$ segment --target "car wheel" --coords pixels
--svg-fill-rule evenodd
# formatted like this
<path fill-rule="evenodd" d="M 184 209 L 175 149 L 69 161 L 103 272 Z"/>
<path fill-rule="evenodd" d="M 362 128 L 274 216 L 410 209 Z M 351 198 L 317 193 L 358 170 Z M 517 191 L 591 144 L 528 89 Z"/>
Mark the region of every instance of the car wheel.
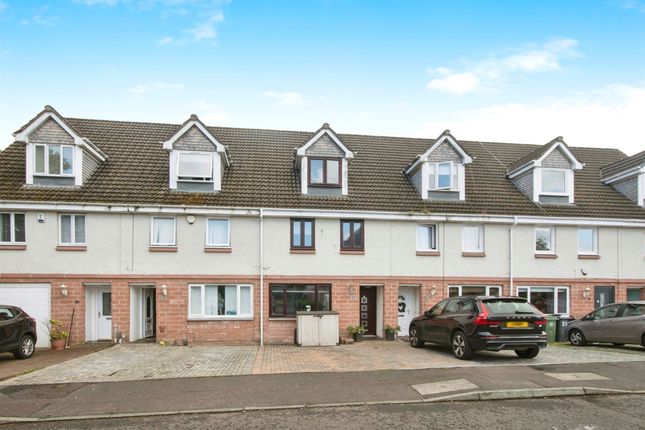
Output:
<path fill-rule="evenodd" d="M 625 345 L 624 343 L 613 343 L 614 347 L 615 346 L 621 347 Z"/>
<path fill-rule="evenodd" d="M 568 333 L 568 337 L 571 344 L 575 346 L 583 346 L 587 343 L 584 335 L 581 330 L 577 329 L 573 329 Z"/>
<path fill-rule="evenodd" d="M 474 352 L 469 344 L 466 336 L 463 331 L 457 331 L 452 335 L 451 344 L 452 351 L 456 358 L 463 360 L 468 360 L 472 358 L 474 354 Z"/>
<path fill-rule="evenodd" d="M 641 344 L 644 348 L 645 346 L 645 333 L 644 333 L 641 338 Z"/>
<path fill-rule="evenodd" d="M 20 341 L 19 349 L 13 353 L 15 357 L 21 359 L 25 359 L 29 358 L 33 355 L 35 347 L 35 343 L 33 337 L 29 335 L 24 335 Z"/>
<path fill-rule="evenodd" d="M 418 328 L 414 326 L 410 328 L 409 335 L 409 341 L 411 346 L 415 348 L 420 348 L 424 346 L 424 341 L 419 338 Z"/>
<path fill-rule="evenodd" d="M 536 357 L 539 353 L 539 348 L 536 347 L 523 350 L 515 350 L 515 352 L 519 358 L 526 359 L 530 359 Z"/>

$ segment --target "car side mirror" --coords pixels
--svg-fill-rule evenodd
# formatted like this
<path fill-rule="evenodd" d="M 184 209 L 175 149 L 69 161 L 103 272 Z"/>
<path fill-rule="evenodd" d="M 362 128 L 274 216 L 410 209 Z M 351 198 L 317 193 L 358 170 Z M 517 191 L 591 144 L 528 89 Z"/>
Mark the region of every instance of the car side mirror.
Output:
<path fill-rule="evenodd" d="M 433 318 L 433 316 L 431 312 L 431 310 L 429 310 L 424 313 L 427 318 Z"/>

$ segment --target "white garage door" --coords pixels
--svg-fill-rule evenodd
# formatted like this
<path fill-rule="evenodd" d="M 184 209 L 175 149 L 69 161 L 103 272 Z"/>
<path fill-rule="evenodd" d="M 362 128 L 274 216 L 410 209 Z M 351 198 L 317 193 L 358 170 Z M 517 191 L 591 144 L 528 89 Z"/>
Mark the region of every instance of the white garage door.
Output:
<path fill-rule="evenodd" d="M 37 321 L 37 334 L 38 338 L 36 347 L 49 347 L 50 343 L 48 333 L 45 325 L 50 318 L 51 313 L 50 308 L 50 284 L 0 284 L 0 304 L 18 306 L 24 310 Z"/>

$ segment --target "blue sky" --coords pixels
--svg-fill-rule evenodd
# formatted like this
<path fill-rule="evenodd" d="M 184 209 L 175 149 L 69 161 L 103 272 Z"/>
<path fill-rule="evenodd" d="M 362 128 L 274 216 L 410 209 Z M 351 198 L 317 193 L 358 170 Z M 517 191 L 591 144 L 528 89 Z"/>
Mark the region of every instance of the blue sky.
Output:
<path fill-rule="evenodd" d="M 13 142 L 11 134 L 49 103 L 68 117 L 182 123 L 193 112 L 209 125 L 315 131 L 325 121 L 340 133 L 435 137 L 448 128 L 459 139 L 504 141 L 542 144 L 561 134 L 571 146 L 612 146 L 631 154 L 645 149 L 645 0 L 553 1 L 388 1 L 310 0 L 306 1 L 194 0 L 0 0 L 0 149 Z"/>

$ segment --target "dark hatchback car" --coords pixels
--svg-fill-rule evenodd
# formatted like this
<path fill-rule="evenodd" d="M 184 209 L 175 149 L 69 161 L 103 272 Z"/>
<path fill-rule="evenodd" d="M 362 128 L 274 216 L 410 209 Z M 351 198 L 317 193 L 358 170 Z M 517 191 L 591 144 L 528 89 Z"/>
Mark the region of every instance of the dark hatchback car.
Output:
<path fill-rule="evenodd" d="M 546 323 L 545 316 L 525 299 L 520 297 L 468 296 L 466 297 L 454 297 L 443 300 L 411 322 L 409 330 L 409 342 L 414 347 L 420 348 L 427 342 L 450 346 L 457 359 L 471 359 L 476 351 L 485 350 L 491 351 L 514 350 L 520 358 L 534 358 L 547 343 L 547 337 L 544 331 Z"/>
<path fill-rule="evenodd" d="M 33 355 L 37 338 L 37 332 L 36 321 L 20 308 L 13 306 L 0 305 L 0 352 L 11 352 L 17 358 L 23 359 L 31 357 Z"/>

